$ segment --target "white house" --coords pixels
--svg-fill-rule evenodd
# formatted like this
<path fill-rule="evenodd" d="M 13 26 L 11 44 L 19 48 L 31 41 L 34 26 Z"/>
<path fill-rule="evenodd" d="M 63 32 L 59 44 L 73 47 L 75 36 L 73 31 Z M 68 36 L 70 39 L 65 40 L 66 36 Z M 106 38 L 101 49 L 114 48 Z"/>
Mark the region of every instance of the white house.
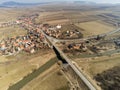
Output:
<path fill-rule="evenodd" d="M 57 25 L 56 27 L 57 29 L 61 29 L 63 27 L 61 25 Z"/>

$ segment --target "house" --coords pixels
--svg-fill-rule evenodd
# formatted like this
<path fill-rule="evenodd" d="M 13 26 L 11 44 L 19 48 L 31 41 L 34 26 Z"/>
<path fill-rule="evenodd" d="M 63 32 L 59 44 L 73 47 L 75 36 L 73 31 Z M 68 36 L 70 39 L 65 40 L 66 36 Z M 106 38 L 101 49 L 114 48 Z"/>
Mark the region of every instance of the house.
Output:
<path fill-rule="evenodd" d="M 57 25 L 56 27 L 57 29 L 61 29 L 63 27 L 61 25 Z"/>
<path fill-rule="evenodd" d="M 31 55 L 33 53 L 35 53 L 35 49 L 33 47 L 30 51 Z"/>

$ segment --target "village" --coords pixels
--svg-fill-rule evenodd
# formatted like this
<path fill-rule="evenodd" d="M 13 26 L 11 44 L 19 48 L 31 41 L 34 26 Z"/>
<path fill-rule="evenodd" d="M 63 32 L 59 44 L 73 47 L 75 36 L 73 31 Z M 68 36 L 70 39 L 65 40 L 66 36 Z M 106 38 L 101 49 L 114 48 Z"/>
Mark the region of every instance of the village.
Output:
<path fill-rule="evenodd" d="M 116 53 L 119 51 L 120 45 L 119 37 L 116 36 L 116 38 L 112 39 L 111 40 L 109 36 L 109 40 L 107 37 L 107 39 L 103 37 L 101 38 L 98 37 L 100 36 L 96 36 L 95 38 L 88 39 L 84 41 L 80 42 L 74 42 L 64 43 L 61 45 L 62 49 L 66 54 L 71 55 L 71 54 L 74 55 L 106 55 L 106 53 L 110 53 L 111 51 L 111 54 Z"/>
<path fill-rule="evenodd" d="M 66 26 L 62 25 L 50 26 L 52 25 L 46 24 L 45 23 L 45 28 L 43 29 L 46 34 L 51 37 L 58 39 L 73 39 L 82 38 L 83 36 L 81 32 L 75 28 L 67 28 L 67 30 L 64 30 Z M 72 26 L 72 24 L 69 25 L 72 27 L 75 25 Z M 47 27 L 47 28 L 46 29 L 46 27 Z"/>
<path fill-rule="evenodd" d="M 24 51 L 30 53 L 34 53 L 38 50 L 44 48 L 49 48 L 49 47 L 45 39 L 43 33 L 42 35 L 41 30 L 43 30 L 45 34 L 46 34 L 51 37 L 58 39 L 62 39 L 66 38 L 73 39 L 75 35 L 76 38 L 78 38 L 77 36 L 78 34 L 82 35 L 81 34 L 78 30 L 68 30 L 63 32 L 61 29 L 62 29 L 62 25 L 50 26 L 52 25 L 46 24 L 35 24 L 35 19 L 40 15 L 36 14 L 31 14 L 33 15 L 26 16 L 24 15 L 20 17 L 18 17 L 18 20 L 14 21 L 14 23 L 12 22 L 4 23 L 0 25 L 0 28 L 8 27 L 13 25 L 17 25 L 22 28 L 25 28 L 23 29 L 27 30 L 27 34 L 25 35 L 20 35 L 16 37 L 7 37 L 7 38 L 0 41 L 0 54 L 3 55 L 11 55 L 19 53 L 20 51 Z"/>
<path fill-rule="evenodd" d="M 54 2 L 45 4 L 46 3 L 33 6 L 15 7 L 9 8 L 11 7 L 1 7 L 0 20 L 0 80 L 0 90 L 84 90 L 100 90 L 119 90 L 119 82 L 120 72 L 119 74 L 120 66 L 120 23 L 120 5 L 99 5 L 92 3 L 88 4 L 80 4 L 85 2 L 77 2 L 79 1 L 72 2 L 67 1 L 63 3 L 58 2 Z"/>
<path fill-rule="evenodd" d="M 0 45 L 0 51 L 1 55 L 11 55 L 21 52 L 19 51 L 24 51 L 30 53 L 34 53 L 40 49 L 45 48 L 49 48 L 49 45 L 48 45 L 46 40 L 44 36 L 41 32 L 41 30 L 47 35 L 54 38 L 59 39 L 78 39 L 82 38 L 82 36 L 81 32 L 76 29 L 74 31 L 73 29 L 69 30 L 62 31 L 62 29 L 64 29 L 62 25 L 54 25 L 54 26 L 47 24 L 35 24 L 35 19 L 40 15 L 36 14 L 33 14 L 28 16 L 24 15 L 20 17 L 18 17 L 18 20 L 13 23 L 13 22 L 6 24 L 1 24 L 1 26 L 0 28 L 9 27 L 9 25 L 17 25 L 22 28 L 23 28 L 28 31 L 27 32 L 26 35 L 20 35 L 16 37 L 9 37 L 5 39 L 1 40 Z M 104 38 L 100 39 L 98 35 L 96 38 L 89 39 L 86 41 L 85 41 L 78 43 L 70 43 L 65 46 L 63 50 L 65 52 L 69 52 L 73 51 L 81 53 L 85 53 L 89 54 L 100 53 L 104 52 L 108 50 L 115 50 L 116 48 L 116 44 L 118 47 L 118 40 L 114 42 L 112 42 L 109 40 L 104 40 Z M 79 36 L 81 37 L 77 37 L 77 35 Z"/>
<path fill-rule="evenodd" d="M 27 34 L 23 36 L 19 35 L 21 36 L 13 37 L 8 37 L 7 39 L 3 39 L 0 43 L 0 53 L 3 55 L 12 55 L 17 53 L 21 51 L 29 52 L 30 53 L 34 53 L 35 51 L 40 49 L 41 48 L 48 48 L 48 46 L 45 42 L 44 36 L 41 34 L 40 30 L 41 30 L 39 26 L 35 25 L 34 25 L 32 21 L 36 18 L 37 15 L 35 15 L 37 14 L 26 17 L 24 16 L 19 18 L 16 22 L 20 27 L 27 29 Z"/>
<path fill-rule="evenodd" d="M 8 27 L 13 25 L 17 25 L 18 22 L 14 21 L 10 21 L 8 22 L 0 23 L 0 28 Z"/>

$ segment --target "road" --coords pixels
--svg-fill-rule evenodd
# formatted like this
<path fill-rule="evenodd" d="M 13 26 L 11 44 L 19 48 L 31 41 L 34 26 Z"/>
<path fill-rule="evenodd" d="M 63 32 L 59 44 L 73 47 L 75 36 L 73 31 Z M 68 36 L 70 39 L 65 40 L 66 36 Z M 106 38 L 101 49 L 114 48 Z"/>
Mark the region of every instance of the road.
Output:
<path fill-rule="evenodd" d="M 112 31 L 105 34 L 105 36 L 107 36 L 115 33 L 120 31 L 120 28 L 117 29 Z"/>
<path fill-rule="evenodd" d="M 66 61 L 71 67 L 80 78 L 86 85 L 90 90 L 97 90 L 94 85 L 90 82 L 84 74 L 72 63 L 72 60 L 67 57 L 64 53 L 65 52 L 63 52 L 58 48 L 60 47 L 57 47 L 55 43 L 57 42 L 61 42 L 72 41 L 85 41 L 89 39 L 96 38 L 97 36 L 94 36 L 86 38 L 78 39 L 64 40 L 57 39 L 46 35 L 43 31 L 41 31 L 43 34 L 47 39 L 48 41 L 49 39 L 49 41 L 56 49 L 60 54 Z M 106 33 L 98 35 L 101 37 L 102 37 L 110 35 L 120 31 L 120 28 L 117 28 L 119 29 Z"/>
<path fill-rule="evenodd" d="M 46 36 L 56 43 L 59 42 L 74 42 L 78 41 L 81 42 L 91 39 L 97 38 L 97 34 L 96 36 L 86 37 L 86 38 L 72 39 L 58 39 L 48 36 Z M 120 28 L 117 29 L 106 33 L 105 33 L 98 35 L 101 37 L 105 37 L 120 31 Z"/>
<path fill-rule="evenodd" d="M 97 35 L 95 36 L 85 38 L 79 39 L 73 39 L 69 40 L 71 39 L 67 40 L 58 39 L 51 37 L 48 36 L 41 30 L 42 33 L 46 38 L 52 45 L 60 54 L 66 61 L 74 71 L 85 84 L 90 90 L 98 90 L 96 88 L 88 79 L 82 72 L 81 70 L 76 67 L 76 65 L 72 63 L 72 60 L 67 57 L 62 50 L 59 49 L 59 47 L 57 47 L 55 43 L 58 42 L 62 42 L 73 41 L 77 41 L 82 42 L 88 40 L 88 39 L 97 38 Z M 106 33 L 98 35 L 101 37 L 107 36 L 120 31 L 120 27 L 119 29 Z"/>
<path fill-rule="evenodd" d="M 94 86 L 84 75 L 72 62 L 72 60 L 67 57 L 56 45 L 53 39 L 48 36 L 42 31 L 41 30 L 42 33 L 49 41 L 53 46 L 53 47 L 57 48 L 56 49 L 60 54 L 66 61 L 71 67 L 80 78 L 90 90 L 97 90 Z"/>

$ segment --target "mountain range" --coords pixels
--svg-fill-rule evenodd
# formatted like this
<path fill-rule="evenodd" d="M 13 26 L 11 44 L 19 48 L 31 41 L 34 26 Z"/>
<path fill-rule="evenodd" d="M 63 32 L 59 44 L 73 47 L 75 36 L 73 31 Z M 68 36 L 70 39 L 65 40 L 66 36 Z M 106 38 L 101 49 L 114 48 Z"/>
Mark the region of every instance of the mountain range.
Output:
<path fill-rule="evenodd" d="M 52 3 L 50 2 L 46 2 L 34 3 L 23 3 L 11 1 L 7 1 L 9 2 L 2 2 L 4 3 L 0 4 L 0 7 L 16 7 L 29 6 L 33 6 L 38 5 Z"/>
<path fill-rule="evenodd" d="M 40 3 L 20 3 L 20 2 L 15 2 L 15 1 L 8 1 L 8 2 L 3 2 L 2 4 L 0 4 L 0 7 L 24 7 L 24 6 L 35 6 L 35 5 L 41 5 L 41 4 L 49 4 L 49 3 L 55 3 L 51 1 L 51 2 L 49 1 L 49 2 L 40 2 Z M 95 2 L 90 2 L 90 1 L 73 1 L 73 3 L 75 3 L 75 4 L 96 4 Z M 59 3 L 60 1 L 54 1 Z M 62 1 L 61 2 L 62 2 Z"/>

